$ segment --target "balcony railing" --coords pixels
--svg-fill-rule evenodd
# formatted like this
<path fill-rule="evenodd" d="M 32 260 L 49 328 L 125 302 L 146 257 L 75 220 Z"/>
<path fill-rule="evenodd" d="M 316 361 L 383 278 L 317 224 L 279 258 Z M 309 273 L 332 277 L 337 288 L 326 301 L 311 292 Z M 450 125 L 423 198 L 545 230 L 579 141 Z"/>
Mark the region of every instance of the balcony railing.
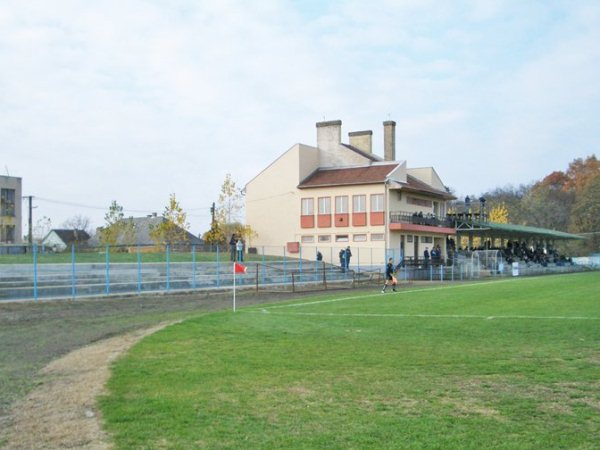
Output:
<path fill-rule="evenodd" d="M 447 217 L 441 217 L 431 214 L 414 213 L 401 211 L 390 212 L 390 223 L 404 223 L 436 227 L 454 227 L 454 219 Z"/>

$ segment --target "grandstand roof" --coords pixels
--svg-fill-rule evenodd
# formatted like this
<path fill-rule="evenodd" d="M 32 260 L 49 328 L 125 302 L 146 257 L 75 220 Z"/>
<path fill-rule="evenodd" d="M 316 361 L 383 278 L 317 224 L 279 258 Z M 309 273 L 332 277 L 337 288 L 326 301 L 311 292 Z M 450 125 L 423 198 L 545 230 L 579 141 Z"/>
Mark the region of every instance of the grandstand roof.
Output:
<path fill-rule="evenodd" d="M 473 229 L 457 229 L 457 233 L 467 232 L 471 232 L 475 235 L 480 235 L 502 237 L 508 238 L 513 237 L 535 237 L 555 240 L 586 239 L 578 235 L 555 230 L 534 227 L 507 223 L 484 222 L 472 221 Z"/>

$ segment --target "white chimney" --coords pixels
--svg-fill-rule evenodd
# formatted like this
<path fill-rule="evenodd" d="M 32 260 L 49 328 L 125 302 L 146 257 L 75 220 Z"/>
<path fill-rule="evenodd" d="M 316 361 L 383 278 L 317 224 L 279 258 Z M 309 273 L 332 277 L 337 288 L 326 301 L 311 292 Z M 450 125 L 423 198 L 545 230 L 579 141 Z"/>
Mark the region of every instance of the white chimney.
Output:
<path fill-rule="evenodd" d="M 340 120 L 332 121 L 318 122 L 316 123 L 317 131 L 317 148 L 324 150 L 335 149 L 341 142 L 341 131 L 342 121 Z"/>
<path fill-rule="evenodd" d="M 371 130 L 367 130 L 363 131 L 351 132 L 349 134 L 349 144 L 354 147 L 355 147 L 371 155 L 372 151 L 372 136 L 373 132 Z"/>

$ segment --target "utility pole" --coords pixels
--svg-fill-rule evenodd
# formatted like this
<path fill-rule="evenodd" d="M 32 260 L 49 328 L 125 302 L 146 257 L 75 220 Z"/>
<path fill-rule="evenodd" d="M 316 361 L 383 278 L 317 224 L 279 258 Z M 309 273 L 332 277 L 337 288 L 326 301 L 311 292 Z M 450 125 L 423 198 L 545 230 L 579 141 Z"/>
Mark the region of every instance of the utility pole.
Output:
<path fill-rule="evenodd" d="M 211 223 L 212 224 L 216 223 L 215 222 L 215 210 L 216 212 L 215 206 L 215 202 L 213 202 L 211 207 L 210 209 L 212 218 Z"/>
<path fill-rule="evenodd" d="M 28 200 L 28 207 L 29 211 L 28 220 L 28 242 L 31 247 L 33 243 L 32 234 L 32 200 L 33 196 L 27 196 Z"/>

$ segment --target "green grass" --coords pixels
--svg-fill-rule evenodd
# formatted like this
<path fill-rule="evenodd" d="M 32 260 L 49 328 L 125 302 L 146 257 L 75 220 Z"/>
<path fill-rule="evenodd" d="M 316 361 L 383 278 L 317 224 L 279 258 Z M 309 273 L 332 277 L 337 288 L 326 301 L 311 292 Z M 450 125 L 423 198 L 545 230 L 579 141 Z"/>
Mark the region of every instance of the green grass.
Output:
<path fill-rule="evenodd" d="M 294 304 L 265 306 L 202 316 L 171 327 L 144 340 L 114 366 L 108 394 L 100 400 L 104 418 L 118 448 L 302 449 L 493 448 L 597 448 L 600 432 L 600 273 L 514 279 L 471 285 L 430 285 L 383 295 L 347 293 L 301 300 Z"/>

